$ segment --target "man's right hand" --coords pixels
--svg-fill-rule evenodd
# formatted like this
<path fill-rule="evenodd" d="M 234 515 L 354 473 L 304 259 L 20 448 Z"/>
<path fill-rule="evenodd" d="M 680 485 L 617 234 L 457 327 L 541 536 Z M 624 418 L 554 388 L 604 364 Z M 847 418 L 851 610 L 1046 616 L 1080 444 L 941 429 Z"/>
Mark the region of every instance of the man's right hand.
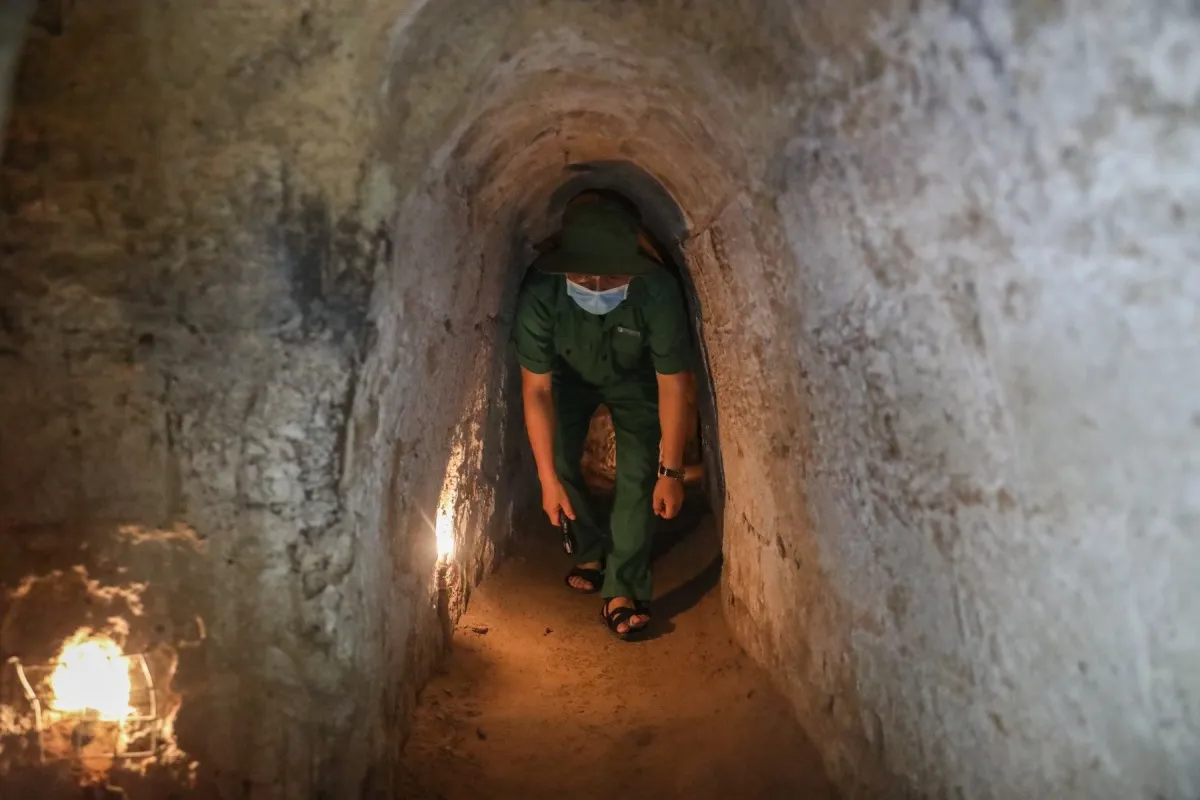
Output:
<path fill-rule="evenodd" d="M 542 482 L 543 507 L 552 525 L 558 526 L 561 522 L 560 514 L 565 514 L 568 519 L 575 520 L 575 514 L 565 488 L 559 479 L 555 478 Z"/>

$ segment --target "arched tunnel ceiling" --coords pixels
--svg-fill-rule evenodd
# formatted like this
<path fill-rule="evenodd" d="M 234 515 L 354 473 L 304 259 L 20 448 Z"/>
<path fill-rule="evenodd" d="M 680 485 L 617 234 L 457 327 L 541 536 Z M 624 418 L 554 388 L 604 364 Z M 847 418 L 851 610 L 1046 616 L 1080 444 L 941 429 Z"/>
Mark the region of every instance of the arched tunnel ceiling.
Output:
<path fill-rule="evenodd" d="M 402 170 L 423 152 L 434 170 L 440 162 L 460 182 L 460 190 L 485 219 L 496 209 L 528 211 L 541 204 L 566 177 L 567 167 L 585 161 L 629 160 L 654 174 L 683 207 L 700 215 L 713 212 L 716 203 L 742 181 L 748 167 L 735 112 L 736 87 L 705 62 L 683 50 L 651 58 L 637 54 L 662 45 L 663 32 L 613 20 L 611 27 L 631 34 L 623 45 L 604 41 L 605 26 L 587 32 L 587 38 L 531 14 L 542 26 L 535 34 L 527 31 L 518 13 L 504 22 L 522 35 L 510 35 L 507 48 L 495 44 L 491 37 L 479 43 L 455 30 L 455 51 L 486 53 L 464 67 L 445 58 L 426 68 L 410 51 L 425 52 L 426 37 L 400 33 L 385 97 L 384 153 L 398 153 Z M 445 90 L 446 68 L 469 72 L 448 80 L 455 90 Z M 460 17 L 435 7 L 435 14 L 449 15 L 449 26 Z M 420 67 L 431 70 L 429 79 L 413 69 Z M 427 94 L 417 93 L 428 84 L 438 88 Z"/>

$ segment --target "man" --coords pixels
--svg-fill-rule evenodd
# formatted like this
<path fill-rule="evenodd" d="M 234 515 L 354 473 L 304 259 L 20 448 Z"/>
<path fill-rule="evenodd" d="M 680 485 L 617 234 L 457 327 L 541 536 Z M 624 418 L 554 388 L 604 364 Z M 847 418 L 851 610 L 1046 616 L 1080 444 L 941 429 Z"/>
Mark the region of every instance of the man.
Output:
<path fill-rule="evenodd" d="M 557 250 L 538 258 L 520 294 L 514 334 L 521 371 L 526 423 L 541 482 L 544 510 L 553 524 L 559 525 L 563 514 L 570 520 L 578 543 L 578 563 L 567 576 L 567 585 L 577 591 L 603 594 L 602 618 L 610 631 L 625 640 L 644 632 L 650 621 L 652 590 L 650 558 L 655 514 L 668 520 L 678 514 L 683 501 L 683 457 L 687 434 L 690 348 L 686 312 L 678 284 L 665 268 L 639 250 L 640 219 L 635 206 L 613 193 L 590 191 L 575 197 L 566 208 Z M 601 530 L 588 497 L 581 466 L 581 454 L 591 418 L 601 403 L 609 409 L 615 432 L 617 468 L 610 531 Z"/>

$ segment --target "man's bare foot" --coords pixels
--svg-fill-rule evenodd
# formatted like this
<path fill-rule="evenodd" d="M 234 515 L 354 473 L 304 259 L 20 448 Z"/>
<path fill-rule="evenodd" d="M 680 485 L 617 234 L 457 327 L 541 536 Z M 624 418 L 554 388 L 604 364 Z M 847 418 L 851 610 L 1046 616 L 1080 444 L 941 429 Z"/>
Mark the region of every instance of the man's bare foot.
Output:
<path fill-rule="evenodd" d="M 602 587 L 594 584 L 585 577 L 577 575 L 571 575 L 568 579 L 568 583 L 572 588 L 582 592 L 592 592 L 597 591 Z M 577 565 L 577 569 L 586 570 L 603 571 L 604 566 L 602 562 L 596 561 Z"/>
<path fill-rule="evenodd" d="M 627 622 L 618 623 L 617 628 L 617 632 L 622 635 L 633 631 L 639 631 L 647 626 L 650 620 L 649 615 L 634 615 L 629 618 Z M 631 608 L 635 607 L 635 602 L 629 598 L 620 597 L 609 600 L 605 607 L 605 615 L 608 616 L 613 610 L 626 607 Z"/>

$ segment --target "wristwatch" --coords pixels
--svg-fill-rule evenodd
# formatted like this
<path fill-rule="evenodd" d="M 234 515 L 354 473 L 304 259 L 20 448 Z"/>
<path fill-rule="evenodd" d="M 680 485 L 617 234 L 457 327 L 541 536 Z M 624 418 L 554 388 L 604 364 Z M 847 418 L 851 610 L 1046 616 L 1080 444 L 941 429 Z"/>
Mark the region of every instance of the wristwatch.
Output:
<path fill-rule="evenodd" d="M 660 464 L 658 472 L 659 477 L 664 477 L 682 481 L 685 479 L 685 470 L 674 470 Z"/>

